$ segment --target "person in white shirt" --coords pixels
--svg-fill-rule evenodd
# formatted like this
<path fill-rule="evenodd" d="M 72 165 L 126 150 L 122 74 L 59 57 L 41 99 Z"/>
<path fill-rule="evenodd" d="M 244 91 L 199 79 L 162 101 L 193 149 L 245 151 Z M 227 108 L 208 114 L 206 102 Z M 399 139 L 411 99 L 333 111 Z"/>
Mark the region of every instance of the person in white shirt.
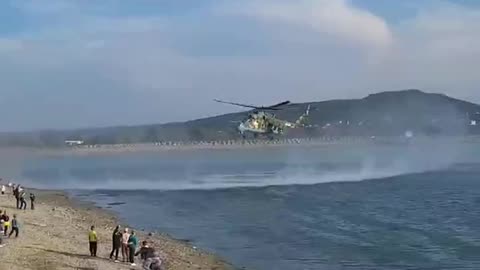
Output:
<path fill-rule="evenodd" d="M 128 228 L 125 228 L 123 233 L 122 236 L 122 256 L 123 262 L 128 262 L 129 258 L 129 250 L 128 241 L 130 237 L 130 234 Z"/>

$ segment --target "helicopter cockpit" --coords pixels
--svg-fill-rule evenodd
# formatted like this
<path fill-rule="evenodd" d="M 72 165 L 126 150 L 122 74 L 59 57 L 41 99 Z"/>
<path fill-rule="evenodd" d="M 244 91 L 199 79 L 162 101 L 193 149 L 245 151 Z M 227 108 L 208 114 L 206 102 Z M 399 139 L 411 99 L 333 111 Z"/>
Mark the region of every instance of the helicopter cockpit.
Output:
<path fill-rule="evenodd" d="M 266 118 L 264 114 L 263 113 L 255 112 L 250 114 L 249 114 L 248 118 L 245 120 L 244 125 L 250 128 L 255 129 L 265 129 L 266 125 Z"/>

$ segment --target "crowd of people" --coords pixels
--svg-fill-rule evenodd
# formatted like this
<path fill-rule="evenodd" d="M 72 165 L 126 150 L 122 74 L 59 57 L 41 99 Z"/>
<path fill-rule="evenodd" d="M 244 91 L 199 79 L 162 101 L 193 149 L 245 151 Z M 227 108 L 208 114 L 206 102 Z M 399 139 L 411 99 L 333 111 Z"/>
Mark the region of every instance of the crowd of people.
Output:
<path fill-rule="evenodd" d="M 109 258 L 119 263 L 119 253 L 121 249 L 122 263 L 131 263 L 131 266 L 135 266 L 135 257 L 140 255 L 140 259 L 143 261 L 142 266 L 144 270 L 163 270 L 164 263 L 163 265 L 164 258 L 161 258 L 160 253 L 146 241 L 142 241 L 142 246 L 138 249 L 138 239 L 134 230 L 131 231 L 127 228 L 121 229 L 119 225 L 117 225 L 112 234 L 112 249 Z M 89 240 L 90 256 L 97 257 L 97 249 L 98 237 L 94 226 L 92 226 L 88 236 Z"/>
<path fill-rule="evenodd" d="M 143 241 L 140 248 L 138 248 L 138 239 L 135 231 L 125 228 L 121 230 L 120 226 L 116 226 L 112 234 L 112 249 L 109 258 L 113 261 L 119 263 L 119 254 L 121 250 L 122 262 L 135 266 L 135 257 L 139 256 L 142 261 L 142 268 L 145 270 L 164 270 L 164 260 L 156 250 L 150 245 L 148 241 Z M 3 240 L 4 236 L 9 238 L 13 236 L 18 237 L 20 230 L 19 222 L 16 214 L 13 214 L 11 220 L 6 210 L 0 210 L 0 248 L 5 245 Z M 11 189 L 11 193 L 15 199 L 17 209 L 26 211 L 27 207 L 27 194 L 24 187 L 9 182 L 7 186 Z M 97 251 L 99 239 L 94 226 L 91 226 L 88 236 L 90 255 L 97 258 Z M 31 193 L 29 195 L 31 211 L 35 209 L 35 194 Z M 11 196 L 6 194 L 6 187 L 3 183 L 0 188 L 2 196 Z"/>
<path fill-rule="evenodd" d="M 4 236 L 9 238 L 13 235 L 18 238 L 20 229 L 19 222 L 15 213 L 10 221 L 10 217 L 7 213 L 7 210 L 0 210 L 0 247 L 3 247 L 5 245 L 3 240 Z M 20 185 L 9 183 L 8 186 L 12 189 L 12 193 L 16 200 L 16 208 L 20 210 L 26 210 L 27 205 L 26 198 L 26 193 L 24 188 Z M 34 210 L 35 195 L 32 193 L 30 193 L 30 198 L 31 210 Z M 6 194 L 6 188 L 3 183 L 1 186 L 1 194 L 4 195 Z"/>

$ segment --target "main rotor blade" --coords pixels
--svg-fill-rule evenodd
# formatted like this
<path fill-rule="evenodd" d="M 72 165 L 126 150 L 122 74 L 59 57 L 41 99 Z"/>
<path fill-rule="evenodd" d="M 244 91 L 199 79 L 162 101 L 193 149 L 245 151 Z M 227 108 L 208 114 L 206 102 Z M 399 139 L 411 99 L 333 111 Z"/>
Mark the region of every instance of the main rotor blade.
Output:
<path fill-rule="evenodd" d="M 259 110 L 280 110 L 278 107 L 285 105 L 290 103 L 290 101 L 286 101 L 270 106 L 256 106 L 238 103 L 224 101 L 216 99 L 213 100 L 220 103 L 223 103 L 233 105 L 244 107 L 251 108 Z"/>
<path fill-rule="evenodd" d="M 214 101 L 221 103 L 223 103 L 233 105 L 244 107 L 256 109 L 260 109 L 262 107 L 259 107 L 251 105 L 242 104 L 238 103 L 230 102 L 214 99 Z"/>
<path fill-rule="evenodd" d="M 268 108 L 276 108 L 281 106 L 286 105 L 290 103 L 290 101 L 285 101 L 271 106 L 265 107 Z"/>

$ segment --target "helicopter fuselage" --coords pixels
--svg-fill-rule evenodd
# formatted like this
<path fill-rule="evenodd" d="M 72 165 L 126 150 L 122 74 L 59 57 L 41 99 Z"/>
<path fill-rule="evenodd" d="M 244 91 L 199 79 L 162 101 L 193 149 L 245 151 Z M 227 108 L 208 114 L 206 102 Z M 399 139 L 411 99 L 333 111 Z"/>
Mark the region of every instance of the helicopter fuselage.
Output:
<path fill-rule="evenodd" d="M 286 128 L 294 128 L 303 126 L 310 109 L 310 105 L 308 105 L 307 109 L 303 115 L 293 123 L 285 120 L 278 119 L 274 114 L 266 111 L 272 111 L 279 110 L 281 106 L 287 105 L 291 101 L 285 101 L 271 106 L 263 107 L 255 106 L 237 103 L 230 102 L 219 100 L 214 100 L 217 102 L 255 109 L 254 111 L 249 114 L 247 118 L 240 122 L 237 128 L 240 133 L 244 137 L 246 132 L 253 133 L 255 137 L 260 134 L 264 134 L 270 136 L 277 134 L 283 134 Z"/>
<path fill-rule="evenodd" d="M 239 133 L 243 134 L 246 132 L 250 132 L 258 134 L 283 134 L 284 128 L 287 127 L 292 127 L 295 125 L 289 122 L 280 120 L 274 117 L 275 115 L 264 112 L 257 112 L 249 114 L 248 118 L 240 123 L 238 127 Z"/>

